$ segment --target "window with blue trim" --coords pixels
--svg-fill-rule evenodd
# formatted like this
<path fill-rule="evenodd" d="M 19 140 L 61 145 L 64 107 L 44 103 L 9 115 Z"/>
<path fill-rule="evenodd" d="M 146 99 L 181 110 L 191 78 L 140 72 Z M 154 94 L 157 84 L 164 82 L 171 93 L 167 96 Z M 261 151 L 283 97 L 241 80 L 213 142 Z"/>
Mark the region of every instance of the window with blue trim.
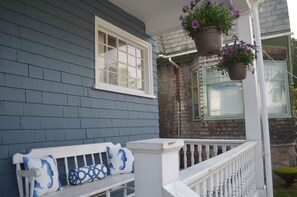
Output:
<path fill-rule="evenodd" d="M 244 102 L 242 81 L 231 81 L 228 76 L 224 75 L 219 71 L 217 71 L 214 66 L 202 67 L 203 91 L 203 95 L 199 95 L 199 91 L 194 91 L 195 87 L 192 85 L 192 99 L 203 98 L 203 113 L 204 119 L 233 119 L 244 118 Z M 264 61 L 267 101 L 267 107 L 270 118 L 287 117 L 291 116 L 289 93 L 288 77 L 286 71 L 286 62 L 282 61 L 276 62 L 268 61 Z M 195 120 L 197 108 L 195 104 L 196 101 L 193 100 L 193 117 Z M 199 75 L 194 75 L 195 71 L 194 71 L 192 76 L 197 78 L 198 82 Z M 193 79 L 192 81 L 197 81 Z"/>

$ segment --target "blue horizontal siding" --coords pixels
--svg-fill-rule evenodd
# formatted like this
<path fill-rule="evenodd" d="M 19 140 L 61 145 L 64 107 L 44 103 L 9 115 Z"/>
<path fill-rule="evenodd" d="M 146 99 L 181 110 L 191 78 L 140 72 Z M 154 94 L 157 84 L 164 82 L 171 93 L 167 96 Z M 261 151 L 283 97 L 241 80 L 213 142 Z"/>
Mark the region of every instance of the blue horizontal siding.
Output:
<path fill-rule="evenodd" d="M 17 152 L 27 152 L 30 148 L 103 142 L 108 141 L 125 144 L 129 141 L 151 138 L 159 136 L 158 105 L 157 99 L 151 99 L 97 90 L 93 88 L 95 80 L 94 17 L 96 15 L 140 38 L 149 42 L 155 47 L 155 41 L 146 35 L 144 23 L 118 8 L 106 0 L 10 0 L 8 1 L 0 1 L 0 124 L 0 197 L 17 196 L 15 169 L 11 161 L 12 155 Z M 153 60 L 154 92 L 157 96 L 157 81 L 155 49 L 153 47 Z"/>

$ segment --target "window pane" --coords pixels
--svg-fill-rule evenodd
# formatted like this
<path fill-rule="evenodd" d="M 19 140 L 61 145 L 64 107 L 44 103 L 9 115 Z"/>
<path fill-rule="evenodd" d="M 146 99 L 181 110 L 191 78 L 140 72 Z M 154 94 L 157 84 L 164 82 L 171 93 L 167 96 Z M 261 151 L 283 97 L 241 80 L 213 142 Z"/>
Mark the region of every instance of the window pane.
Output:
<path fill-rule="evenodd" d="M 98 81 L 102 83 L 107 83 L 107 72 L 103 70 L 99 69 L 98 70 L 99 76 Z"/>
<path fill-rule="evenodd" d="M 110 72 L 108 73 L 109 75 L 109 84 L 118 85 L 118 75 L 115 73 Z"/>
<path fill-rule="evenodd" d="M 128 78 L 125 76 L 119 75 L 119 85 L 124 87 L 128 87 Z"/>
<path fill-rule="evenodd" d="M 119 71 L 118 72 L 119 74 L 127 77 L 128 75 L 128 70 L 127 65 L 123 64 L 120 63 L 119 66 Z"/>
<path fill-rule="evenodd" d="M 106 52 L 106 48 L 103 44 L 99 44 L 98 47 L 99 51 L 98 49 L 99 53 L 98 55 L 99 55 L 103 56 Z"/>
<path fill-rule="evenodd" d="M 116 60 L 117 60 L 117 49 L 112 48 L 108 47 L 108 58 L 112 58 Z"/>
<path fill-rule="evenodd" d="M 224 84 L 214 85 L 210 85 L 207 87 L 208 107 L 209 115 L 212 116 L 223 116 L 242 115 L 243 113 L 243 99 L 242 84 L 240 83 L 226 83 Z"/>
<path fill-rule="evenodd" d="M 143 60 L 138 58 L 136 60 L 137 68 L 141 69 L 145 69 L 144 68 Z"/>
<path fill-rule="evenodd" d="M 127 43 L 121 40 L 119 40 L 119 50 L 126 52 L 127 52 Z"/>
<path fill-rule="evenodd" d="M 144 84 L 142 80 L 137 80 L 137 89 L 142 90 L 144 90 Z"/>
<path fill-rule="evenodd" d="M 127 54 L 123 52 L 119 51 L 119 61 L 123 63 L 127 64 Z"/>
<path fill-rule="evenodd" d="M 106 59 L 105 61 L 104 57 L 99 56 L 98 59 L 98 63 L 97 63 L 99 68 L 104 69 L 106 66 Z"/>
<path fill-rule="evenodd" d="M 115 37 L 108 35 L 108 45 L 115 48 L 117 47 L 116 43 L 117 39 Z"/>
<path fill-rule="evenodd" d="M 103 32 L 99 31 L 98 35 L 98 39 L 99 43 L 103 43 L 106 44 L 106 34 Z"/>
<path fill-rule="evenodd" d="M 128 53 L 134 56 L 135 56 L 135 47 L 131 45 L 128 45 Z"/>
<path fill-rule="evenodd" d="M 108 68 L 109 72 L 119 73 L 118 72 L 117 63 L 112 63 L 108 65 Z"/>
<path fill-rule="evenodd" d="M 136 78 L 136 68 L 132 67 L 129 66 L 128 68 L 129 78 Z"/>
<path fill-rule="evenodd" d="M 143 70 L 141 70 L 137 69 L 137 78 L 139 79 L 143 79 L 143 73 L 144 75 Z"/>
<path fill-rule="evenodd" d="M 143 51 L 142 50 L 137 48 L 136 51 L 136 56 L 139 58 L 143 58 Z"/>
<path fill-rule="evenodd" d="M 137 85 L 137 83 L 136 79 L 129 79 L 129 88 L 131 88 L 136 89 Z"/>
<path fill-rule="evenodd" d="M 136 64 L 136 60 L 134 56 L 128 55 L 128 61 L 129 65 L 134 66 L 135 68 Z"/>

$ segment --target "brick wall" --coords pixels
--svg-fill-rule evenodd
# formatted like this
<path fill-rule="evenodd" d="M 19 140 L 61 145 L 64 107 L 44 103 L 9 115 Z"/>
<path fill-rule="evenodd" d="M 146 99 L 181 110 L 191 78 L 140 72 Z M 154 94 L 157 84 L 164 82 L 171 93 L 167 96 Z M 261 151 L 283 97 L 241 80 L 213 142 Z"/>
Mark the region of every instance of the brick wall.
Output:
<path fill-rule="evenodd" d="M 180 84 L 181 106 L 181 117 L 180 121 L 181 127 L 181 138 L 194 138 L 201 139 L 205 138 L 210 139 L 245 139 L 245 119 L 229 120 L 192 120 L 192 106 L 191 83 L 191 79 L 192 69 L 198 66 L 198 59 L 192 61 L 180 63 Z M 177 113 L 174 103 L 176 103 L 175 81 L 174 66 L 165 63 L 158 65 L 158 78 L 159 88 L 167 87 L 158 92 L 159 98 L 160 130 L 161 137 L 177 137 L 177 119 L 175 114 Z M 272 147 L 273 163 L 275 165 L 279 165 L 278 159 L 277 155 L 283 155 L 279 157 L 284 161 L 283 164 L 294 165 L 295 157 L 294 146 L 295 132 L 296 128 L 292 118 L 282 118 L 269 119 L 270 135 L 270 139 Z M 282 149 L 283 151 L 287 148 L 289 154 L 283 154 Z M 203 106 L 203 99 L 201 99 L 200 105 Z M 171 83 L 164 84 L 165 81 Z"/>

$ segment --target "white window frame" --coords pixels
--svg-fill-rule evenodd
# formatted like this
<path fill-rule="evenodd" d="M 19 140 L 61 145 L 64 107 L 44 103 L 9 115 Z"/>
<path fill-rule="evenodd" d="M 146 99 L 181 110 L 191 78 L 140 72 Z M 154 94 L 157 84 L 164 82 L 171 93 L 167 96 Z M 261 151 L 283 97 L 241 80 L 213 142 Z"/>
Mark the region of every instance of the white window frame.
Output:
<path fill-rule="evenodd" d="M 96 89 L 114 92 L 132 95 L 151 98 L 157 98 L 154 94 L 153 83 L 153 76 L 152 53 L 152 48 L 151 44 L 139 38 L 108 22 L 102 19 L 95 15 L 95 83 L 94 88 Z M 119 86 L 106 83 L 99 82 L 98 59 L 98 31 L 104 32 L 115 37 L 142 49 L 144 54 L 144 84 L 145 82 L 144 90 L 140 90 Z"/>

